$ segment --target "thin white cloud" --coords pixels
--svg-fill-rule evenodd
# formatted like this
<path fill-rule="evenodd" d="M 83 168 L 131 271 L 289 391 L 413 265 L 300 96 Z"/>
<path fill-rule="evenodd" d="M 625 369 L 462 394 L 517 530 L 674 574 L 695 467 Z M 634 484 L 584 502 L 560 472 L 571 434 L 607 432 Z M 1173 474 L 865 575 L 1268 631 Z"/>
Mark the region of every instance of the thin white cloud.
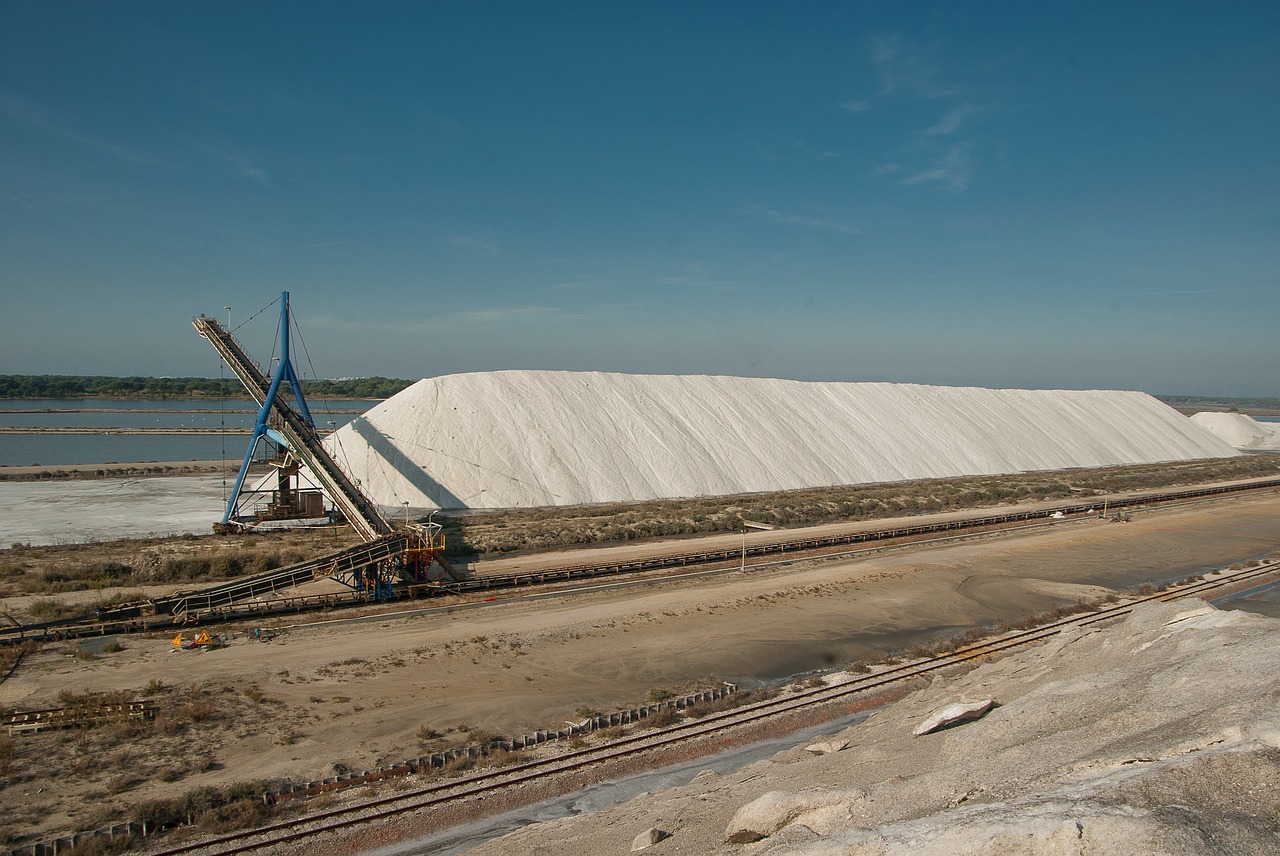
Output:
<path fill-rule="evenodd" d="M 892 98 L 900 102 L 907 99 L 941 101 L 941 111 L 931 125 L 905 135 L 902 145 L 873 170 L 874 176 L 893 175 L 898 183 L 905 186 L 933 187 L 953 193 L 963 193 L 972 183 L 974 171 L 971 152 L 975 144 L 973 117 L 990 111 L 990 107 L 976 105 L 970 98 L 962 97 L 967 87 L 940 83 L 942 73 L 928 50 L 892 35 L 875 38 L 869 47 L 869 60 L 880 82 L 880 98 Z"/>
<path fill-rule="evenodd" d="M 863 230 L 855 225 L 839 220 L 784 212 L 762 206 L 753 206 L 747 209 L 747 213 L 762 217 L 771 222 L 839 233 L 849 235 L 863 235 Z"/>
<path fill-rule="evenodd" d="M 840 156 L 838 152 L 828 148 L 819 148 L 802 139 L 795 139 L 787 142 L 772 143 L 758 146 L 757 151 L 761 159 L 773 161 L 802 159 L 809 160 L 823 160 L 836 158 Z"/>
<path fill-rule="evenodd" d="M 922 132 L 927 136 L 951 135 L 959 131 L 969 117 L 982 111 L 971 104 L 960 104 L 950 109 L 932 126 Z"/>
<path fill-rule="evenodd" d="M 1240 294 L 1263 293 L 1269 294 L 1273 293 L 1273 286 L 1248 286 L 1246 287 L 1233 287 L 1190 289 L 1170 289 L 1143 291 L 1142 290 L 1112 291 L 1107 292 L 1107 297 L 1124 296 L 1134 296 L 1145 297 L 1203 295 L 1216 295 L 1228 293 Z"/>
<path fill-rule="evenodd" d="M 31 210 L 36 210 L 36 206 L 27 199 L 11 193 L 3 192 L 3 196 L 14 202 L 23 206 Z"/>
<path fill-rule="evenodd" d="M 952 193 L 962 193 L 969 187 L 973 170 L 969 152 L 971 146 L 967 143 L 959 143 L 949 149 L 939 157 L 934 159 L 932 167 L 903 178 L 901 184 L 910 186 L 934 184 Z"/>
<path fill-rule="evenodd" d="M 956 94 L 956 87 L 939 84 L 936 80 L 938 74 L 936 69 L 919 48 L 912 46 L 905 46 L 897 36 L 882 36 L 874 39 L 871 48 L 871 61 L 880 80 L 881 93 L 885 95 L 908 95 L 934 99 Z"/>
<path fill-rule="evenodd" d="M 660 285 L 681 288 L 692 291 L 704 291 L 720 294 L 730 293 L 737 290 L 737 284 L 694 274 L 676 274 L 657 277 L 654 282 Z"/>
<path fill-rule="evenodd" d="M 607 290 L 613 287 L 614 283 L 604 278 L 586 278 L 584 279 L 560 281 L 553 284 L 550 288 L 560 291 L 580 292 L 589 291 Z"/>
<path fill-rule="evenodd" d="M 855 100 L 851 99 L 843 102 L 839 105 L 841 109 L 851 112 L 863 112 L 869 109 L 871 105 L 870 100 L 866 99 Z"/>
<path fill-rule="evenodd" d="M 524 323 L 544 317 L 554 312 L 553 308 L 540 306 L 510 306 L 460 311 L 422 318 L 401 317 L 366 321 L 343 316 L 315 316 L 309 319 L 309 327 L 350 333 L 367 332 L 410 334 L 456 330 L 462 326 L 477 328 L 492 328 L 517 323 Z"/>
<path fill-rule="evenodd" d="M 158 161 L 148 154 L 121 146 L 111 142 L 73 130 L 70 122 L 37 105 L 4 92 L 0 92 L 0 118 L 10 123 L 57 138 L 69 141 L 126 162 L 147 165 L 158 165 Z"/>
<path fill-rule="evenodd" d="M 501 253 L 501 249 L 497 243 L 486 237 L 474 234 L 464 233 L 449 233 L 444 236 L 444 240 L 451 245 L 456 247 L 493 253 Z"/>
<path fill-rule="evenodd" d="M 467 310 L 454 313 L 453 317 L 460 323 L 480 326 L 495 326 L 518 321 L 522 322 L 543 316 L 553 311 L 550 307 L 534 306 L 506 306 L 483 309 Z"/>
<path fill-rule="evenodd" d="M 246 157 L 236 153 L 226 151 L 204 143 L 196 143 L 195 147 L 205 155 L 220 163 L 224 172 L 236 178 L 255 182 L 265 187 L 271 187 L 270 174 L 268 170 L 256 164 Z"/>

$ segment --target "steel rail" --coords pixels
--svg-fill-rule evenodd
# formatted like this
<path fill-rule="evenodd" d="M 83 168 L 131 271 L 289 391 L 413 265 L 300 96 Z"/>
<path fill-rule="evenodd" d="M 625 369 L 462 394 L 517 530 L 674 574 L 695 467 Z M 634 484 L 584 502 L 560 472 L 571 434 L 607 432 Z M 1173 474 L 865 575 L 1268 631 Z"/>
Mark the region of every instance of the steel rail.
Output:
<path fill-rule="evenodd" d="M 371 544 L 361 545 L 284 568 L 199 591 L 182 592 L 147 603 L 126 604 L 104 610 L 96 619 L 63 619 L 14 628 L 0 628 L 0 645 L 30 638 L 51 638 L 55 632 L 62 638 L 171 629 L 175 627 L 369 603 L 368 599 L 359 595 L 322 595 L 293 597 L 283 606 L 262 605 L 236 606 L 238 602 L 329 575 L 326 567 L 345 569 L 389 556 L 402 536 L 394 534 Z M 1025 528 L 1009 524 L 1045 525 L 1059 512 L 1076 521 L 1090 510 L 1097 511 L 1098 502 L 1067 504 L 987 515 L 813 537 L 792 538 L 746 546 L 746 557 L 778 555 L 792 560 L 857 554 L 858 550 L 831 550 L 836 547 L 887 542 L 904 543 L 899 539 L 951 532 L 976 535 L 1014 531 Z M 624 562 L 570 565 L 548 570 L 485 576 L 463 581 L 441 581 L 394 592 L 390 599 L 451 594 L 458 595 L 720 563 L 738 563 L 744 555 L 741 546 L 707 551 L 651 556 Z M 1264 479 L 1208 487 L 1131 495 L 1107 500 L 1108 509 L 1181 503 L 1231 494 L 1280 488 L 1280 479 Z M 160 613 L 185 613 L 175 618 Z M 150 609 L 157 617 L 142 617 Z M 778 563 L 755 563 L 752 567 Z"/>
<path fill-rule="evenodd" d="M 934 672 L 1042 641 L 1073 627 L 1082 627 L 1127 615 L 1143 603 L 1179 600 L 1280 571 L 1280 562 L 1272 562 L 1130 600 L 1125 603 L 1067 617 L 919 661 L 898 665 L 835 685 L 801 691 L 782 699 L 771 699 L 703 717 L 695 722 L 679 723 L 661 731 L 625 737 L 598 746 L 387 797 L 370 800 L 356 806 L 325 811 L 239 833 L 228 834 L 152 853 L 152 856 L 172 856 L 206 850 L 218 856 L 229 856 L 290 842 L 502 790 L 539 779 L 666 748 L 791 713 L 836 702 L 849 696 L 880 689 Z M 317 828 L 297 829 L 301 824 L 318 824 Z"/>

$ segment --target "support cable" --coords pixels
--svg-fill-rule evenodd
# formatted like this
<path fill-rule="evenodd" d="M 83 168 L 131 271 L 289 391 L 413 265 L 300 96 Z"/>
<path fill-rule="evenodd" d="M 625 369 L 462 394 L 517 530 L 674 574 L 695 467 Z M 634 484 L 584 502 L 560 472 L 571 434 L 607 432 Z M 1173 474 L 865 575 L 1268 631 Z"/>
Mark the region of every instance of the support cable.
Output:
<path fill-rule="evenodd" d="M 251 315 L 239 324 L 232 328 L 229 328 L 227 332 L 232 333 L 244 326 L 267 310 L 276 305 L 282 298 L 277 297 L 267 305 Z"/>
<path fill-rule="evenodd" d="M 373 455 L 373 462 L 378 468 L 396 503 L 397 507 L 403 505 L 405 501 L 400 499 L 401 494 L 397 491 L 393 480 L 387 477 L 388 466 L 386 461 L 379 455 Z M 302 346 L 305 358 L 314 378 L 318 376 L 310 357 L 303 333 L 296 322 L 296 318 L 290 305 L 290 316 L 293 321 L 291 328 L 297 332 L 298 342 Z M 350 461 L 342 447 L 340 436 L 334 441 L 341 453 L 341 463 L 349 474 L 351 471 Z M 332 415 L 328 399 L 321 399 L 330 416 Z M 337 428 L 335 420 L 334 436 L 337 437 Z"/>
<path fill-rule="evenodd" d="M 221 464 L 222 500 L 224 507 L 227 502 L 227 465 L 225 419 L 225 390 L 219 396 L 220 408 Z M 219 379 L 221 388 L 225 379 L 226 362 L 220 355 L 219 364 Z"/>

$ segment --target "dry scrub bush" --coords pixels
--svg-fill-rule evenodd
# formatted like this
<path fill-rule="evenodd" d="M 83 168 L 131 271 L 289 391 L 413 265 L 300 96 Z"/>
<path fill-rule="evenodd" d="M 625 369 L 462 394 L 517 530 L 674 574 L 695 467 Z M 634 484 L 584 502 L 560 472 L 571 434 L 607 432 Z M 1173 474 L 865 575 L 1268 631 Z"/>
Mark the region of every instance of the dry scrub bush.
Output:
<path fill-rule="evenodd" d="M 32 601 L 27 607 L 27 613 L 33 618 L 43 621 L 51 621 L 62 617 L 72 611 L 71 609 L 61 602 L 50 598 L 43 598 Z"/>
<path fill-rule="evenodd" d="M 13 762 L 17 754 L 17 745 L 14 739 L 6 735 L 0 735 L 0 777 L 7 776 L 13 765 Z"/>
<path fill-rule="evenodd" d="M 461 756 L 448 760 L 443 766 L 442 771 L 447 774 L 458 774 L 470 770 L 474 765 L 474 760 L 467 756 Z"/>
<path fill-rule="evenodd" d="M 691 718 L 701 718 L 716 713 L 731 710 L 750 703 L 767 700 L 777 695 L 778 689 L 766 689 L 742 690 L 719 699 L 696 703 L 685 709 L 685 715 Z"/>
<path fill-rule="evenodd" d="M 191 726 L 215 722 L 222 718 L 222 714 L 213 696 L 209 691 L 191 684 L 184 689 L 172 691 L 172 696 L 161 709 L 155 720 L 155 727 L 161 734 L 174 735 L 185 733 Z"/>
<path fill-rule="evenodd" d="M 681 719 L 680 714 L 672 707 L 665 707 L 651 714 L 644 719 L 644 723 L 653 728 L 665 728 L 673 725 Z"/>
<path fill-rule="evenodd" d="M 288 530 L 250 535 L 233 540 L 220 536 L 182 536 L 171 538 L 127 539 L 89 544 L 43 546 L 15 545 L 8 551 L 0 551 L 0 580 L 26 592 L 56 593 L 157 582 L 185 582 L 215 580 L 267 571 L 341 548 L 355 542 L 355 536 L 349 532 Z M 124 599 L 139 600 L 139 595 Z"/>
<path fill-rule="evenodd" d="M 14 667 L 18 660 L 27 654 L 35 653 L 41 649 L 41 643 L 31 640 L 27 640 L 17 644 L 0 645 L 0 678 L 4 677 Z"/>
<path fill-rule="evenodd" d="M 519 750 L 508 750 L 502 747 L 496 747 L 487 752 L 487 765 L 494 767 L 503 767 L 515 765 L 523 761 L 519 754 Z"/>
<path fill-rule="evenodd" d="M 484 730 L 478 729 L 470 731 L 469 740 L 482 747 L 487 748 L 493 744 L 503 739 L 500 735 Z"/>
<path fill-rule="evenodd" d="M 1030 500 L 1089 497 L 1124 490 L 1155 489 L 1179 485 L 1276 474 L 1276 464 L 1259 455 L 1232 459 L 988 477 L 967 477 L 882 484 L 809 489 L 772 493 L 571 507 L 555 507 L 476 514 L 446 521 L 451 553 L 497 553 L 666 536 L 737 531 L 744 519 L 790 527 L 940 511 Z"/>
<path fill-rule="evenodd" d="M 133 839 L 129 836 L 113 837 L 96 836 L 82 840 L 73 847 L 58 852 L 67 856 L 111 856 L 122 853 L 132 849 Z"/>
<path fill-rule="evenodd" d="M 223 832 L 260 825 L 276 813 L 275 809 L 263 803 L 260 795 L 269 789 L 269 783 L 262 781 L 249 781 L 230 785 L 220 788 L 209 786 L 198 787 L 179 797 L 148 800 L 135 806 L 129 819 L 141 823 L 146 823 L 151 830 L 178 825 L 198 825 L 207 831 Z"/>
<path fill-rule="evenodd" d="M 57 699 L 62 707 L 96 707 L 128 704 L 135 700 L 133 693 L 128 691 L 91 691 L 79 692 L 68 689 L 64 689 L 59 692 Z"/>

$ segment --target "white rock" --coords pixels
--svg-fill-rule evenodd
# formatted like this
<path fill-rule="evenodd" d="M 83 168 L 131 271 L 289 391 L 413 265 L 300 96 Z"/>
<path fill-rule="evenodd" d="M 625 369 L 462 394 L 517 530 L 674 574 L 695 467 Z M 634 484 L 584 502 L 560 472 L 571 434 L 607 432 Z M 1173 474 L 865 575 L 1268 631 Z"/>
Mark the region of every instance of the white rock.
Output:
<path fill-rule="evenodd" d="M 866 797 L 862 791 L 853 791 L 792 792 L 772 791 L 739 808 L 726 828 L 725 837 L 728 842 L 742 844 L 761 840 L 793 824 L 802 824 L 822 836 L 849 823 L 851 806 Z"/>
<path fill-rule="evenodd" d="M 842 740 L 831 740 L 812 743 L 804 747 L 804 751 L 817 755 L 830 754 L 844 750 L 849 744 L 849 740 L 846 739 Z"/>
<path fill-rule="evenodd" d="M 631 845 L 631 852 L 637 852 L 645 849 L 669 837 L 670 833 L 656 827 L 651 827 L 634 838 Z"/>
<path fill-rule="evenodd" d="M 994 699 L 986 699 L 981 701 L 968 703 L 960 702 L 954 703 L 932 713 L 913 730 L 914 736 L 921 736 L 953 724 L 974 720 L 984 716 L 994 705 Z"/>

